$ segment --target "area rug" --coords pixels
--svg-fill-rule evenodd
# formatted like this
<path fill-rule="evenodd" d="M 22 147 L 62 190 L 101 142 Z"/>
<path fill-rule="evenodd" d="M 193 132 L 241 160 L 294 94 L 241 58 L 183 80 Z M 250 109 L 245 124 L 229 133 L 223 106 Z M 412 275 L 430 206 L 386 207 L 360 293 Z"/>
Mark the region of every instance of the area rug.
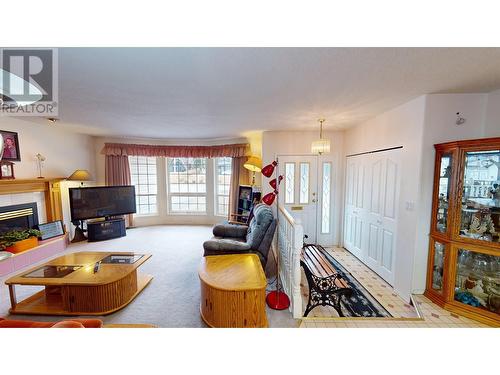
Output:
<path fill-rule="evenodd" d="M 386 317 L 393 317 L 363 286 L 352 274 L 324 249 L 320 246 L 317 246 L 318 250 L 323 254 L 332 267 L 342 274 L 345 281 L 353 291 L 351 297 L 342 296 L 341 305 L 342 311 L 346 317 L 361 317 L 365 318 L 372 317 Z"/>

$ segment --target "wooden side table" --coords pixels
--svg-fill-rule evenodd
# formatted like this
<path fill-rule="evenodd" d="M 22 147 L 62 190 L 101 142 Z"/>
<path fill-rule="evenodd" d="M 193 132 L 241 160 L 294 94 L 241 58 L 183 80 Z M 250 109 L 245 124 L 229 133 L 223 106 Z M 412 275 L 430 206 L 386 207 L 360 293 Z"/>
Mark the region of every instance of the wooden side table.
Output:
<path fill-rule="evenodd" d="M 203 258 L 199 271 L 201 286 L 201 296 L 200 313 L 205 323 L 211 327 L 224 328 L 268 327 L 266 312 L 265 298 L 267 281 L 258 256 L 254 254 L 242 254 L 240 255 L 230 255 L 208 256 Z"/>

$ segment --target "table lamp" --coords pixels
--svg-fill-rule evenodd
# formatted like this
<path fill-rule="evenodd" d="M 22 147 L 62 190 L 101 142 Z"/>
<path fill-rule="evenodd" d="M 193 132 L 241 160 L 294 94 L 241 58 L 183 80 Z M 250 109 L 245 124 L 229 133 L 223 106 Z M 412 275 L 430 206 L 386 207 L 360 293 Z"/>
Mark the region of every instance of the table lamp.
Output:
<path fill-rule="evenodd" d="M 255 184 L 255 173 L 257 172 L 261 172 L 262 165 L 262 161 L 259 157 L 255 156 L 250 156 L 244 164 L 244 168 L 253 172 L 252 179 L 252 184 L 250 185 L 254 186 Z"/>
<path fill-rule="evenodd" d="M 81 182 L 81 186 L 82 188 L 84 184 L 83 181 L 89 181 L 93 179 L 88 171 L 89 170 L 75 170 L 67 179 L 67 180 L 72 181 L 79 181 Z"/>

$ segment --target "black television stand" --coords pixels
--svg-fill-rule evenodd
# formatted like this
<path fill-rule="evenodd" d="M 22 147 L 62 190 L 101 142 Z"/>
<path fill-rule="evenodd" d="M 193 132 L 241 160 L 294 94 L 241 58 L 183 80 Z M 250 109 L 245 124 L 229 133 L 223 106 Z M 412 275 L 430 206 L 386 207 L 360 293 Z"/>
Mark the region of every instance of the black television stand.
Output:
<path fill-rule="evenodd" d="M 88 241 L 91 242 L 106 240 L 126 236 L 126 232 L 125 221 L 123 217 L 118 218 L 107 218 L 104 220 L 87 222 L 87 229 Z"/>

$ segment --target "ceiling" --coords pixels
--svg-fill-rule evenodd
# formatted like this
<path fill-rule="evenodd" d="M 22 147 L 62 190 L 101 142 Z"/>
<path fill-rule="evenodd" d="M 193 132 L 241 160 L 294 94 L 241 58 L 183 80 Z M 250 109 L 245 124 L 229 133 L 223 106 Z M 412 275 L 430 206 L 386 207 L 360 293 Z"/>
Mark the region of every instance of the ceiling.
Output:
<path fill-rule="evenodd" d="M 151 138 L 226 138 L 244 136 L 248 131 L 317 129 L 317 118 L 326 117 L 325 130 L 348 128 L 423 94 L 442 93 L 489 92 L 500 88 L 500 48 L 60 48 L 59 53 L 59 125 L 85 134 Z"/>

